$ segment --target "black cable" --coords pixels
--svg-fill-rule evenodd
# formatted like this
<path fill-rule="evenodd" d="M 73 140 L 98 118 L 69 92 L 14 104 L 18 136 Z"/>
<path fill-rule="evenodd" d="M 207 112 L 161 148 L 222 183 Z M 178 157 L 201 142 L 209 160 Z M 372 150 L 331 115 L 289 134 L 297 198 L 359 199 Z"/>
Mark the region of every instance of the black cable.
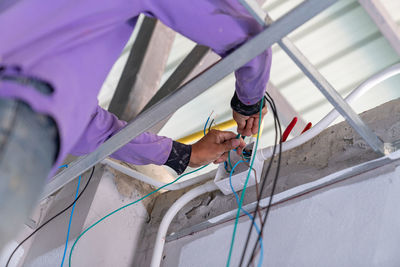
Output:
<path fill-rule="evenodd" d="M 263 230 L 266 224 L 269 213 L 272 203 L 273 196 L 275 191 L 279 175 L 281 162 L 282 148 L 282 144 L 281 140 L 282 136 L 282 131 L 280 122 L 278 117 L 277 116 L 278 127 L 280 134 L 279 150 L 278 155 L 277 169 L 276 170 L 275 176 L 272 187 L 269 201 L 264 217 L 263 222 L 261 226 L 260 233 L 257 240 L 260 238 L 261 233 L 263 233 Z M 249 266 L 255 255 L 255 253 L 258 244 L 256 243 L 253 248 L 251 256 L 247 266 Z M 267 94 L 275 108 L 276 109 L 275 103 L 268 93 Z"/>
<path fill-rule="evenodd" d="M 23 240 L 13 251 L 8 259 L 5 267 L 9 267 L 8 266 L 13 256 L 18 249 L 30 238 L 51 221 L 66 211 L 74 205 L 85 191 L 92 178 L 95 169 L 95 165 L 92 169 L 92 171 L 88 180 L 85 186 L 76 199 L 67 207 L 48 220 L 40 226 Z"/>
<path fill-rule="evenodd" d="M 265 99 L 269 104 L 272 110 L 274 118 L 275 133 L 275 137 L 273 151 L 263 180 L 260 189 L 259 197 L 257 198 L 257 202 L 256 207 L 253 213 L 253 217 L 251 226 L 252 226 L 256 219 L 258 208 L 259 210 L 259 205 L 261 198 L 261 196 L 266 184 L 267 178 L 269 174 L 272 165 L 276 150 L 278 141 L 278 137 L 277 122 L 278 117 L 276 108 L 275 103 L 270 101 L 266 96 Z M 253 228 L 254 227 L 250 227 L 248 233 L 245 244 L 242 254 L 239 266 L 242 266 L 247 249 L 250 239 Z M 269 95 L 267 96 L 272 99 Z"/>

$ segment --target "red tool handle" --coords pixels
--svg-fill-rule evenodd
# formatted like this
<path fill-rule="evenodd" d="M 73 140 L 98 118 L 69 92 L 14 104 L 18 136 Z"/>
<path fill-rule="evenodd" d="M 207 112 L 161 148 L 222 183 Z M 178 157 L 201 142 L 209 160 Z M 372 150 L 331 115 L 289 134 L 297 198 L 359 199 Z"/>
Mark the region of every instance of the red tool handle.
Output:
<path fill-rule="evenodd" d="M 287 127 L 284 132 L 282 136 L 282 140 L 281 141 L 282 143 L 286 141 L 290 133 L 293 129 L 296 124 L 298 119 L 296 118 L 298 117 L 294 117 L 293 119 Z"/>
<path fill-rule="evenodd" d="M 306 126 L 301 133 L 302 134 L 307 131 L 312 127 L 312 123 L 310 121 Z"/>

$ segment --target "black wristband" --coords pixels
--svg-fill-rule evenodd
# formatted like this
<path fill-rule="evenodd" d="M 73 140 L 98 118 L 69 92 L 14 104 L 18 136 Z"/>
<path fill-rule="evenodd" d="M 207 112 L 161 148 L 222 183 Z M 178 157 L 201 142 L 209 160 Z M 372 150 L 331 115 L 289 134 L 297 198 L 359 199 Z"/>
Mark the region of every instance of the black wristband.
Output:
<path fill-rule="evenodd" d="M 173 143 L 171 151 L 169 156 L 165 164 L 163 165 L 166 165 L 170 167 L 175 170 L 178 175 L 182 174 L 187 167 L 190 161 L 191 152 L 192 148 L 191 145 L 187 145 L 174 141 L 173 142 Z"/>
<path fill-rule="evenodd" d="M 236 93 L 236 91 L 233 97 L 232 96 L 231 104 L 231 108 L 235 111 L 242 115 L 249 116 L 258 113 L 260 110 L 261 100 L 255 104 L 251 105 L 246 105 L 241 102 L 238 97 Z M 263 107 L 265 106 L 265 102 L 263 102 Z"/>

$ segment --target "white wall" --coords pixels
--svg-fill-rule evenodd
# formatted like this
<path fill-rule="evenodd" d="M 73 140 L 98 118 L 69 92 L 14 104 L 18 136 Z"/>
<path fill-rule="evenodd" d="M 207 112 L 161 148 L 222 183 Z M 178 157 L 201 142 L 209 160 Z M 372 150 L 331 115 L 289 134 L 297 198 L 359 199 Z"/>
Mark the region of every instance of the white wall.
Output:
<path fill-rule="evenodd" d="M 389 166 L 354 177 L 349 180 L 278 206 L 272 210 L 264 236 L 264 259 L 263 266 L 322 266 L 327 267 L 332 266 L 400 266 L 400 255 L 397 250 L 400 242 L 400 177 L 400 167 L 386 173 Z M 165 252 L 166 256 L 162 266 L 180 266 L 184 267 L 209 266 L 225 266 L 233 228 L 233 221 L 166 244 Z M 236 244 L 233 255 L 231 266 L 237 266 L 249 225 L 249 220 L 242 220 L 239 224 L 236 237 Z"/>

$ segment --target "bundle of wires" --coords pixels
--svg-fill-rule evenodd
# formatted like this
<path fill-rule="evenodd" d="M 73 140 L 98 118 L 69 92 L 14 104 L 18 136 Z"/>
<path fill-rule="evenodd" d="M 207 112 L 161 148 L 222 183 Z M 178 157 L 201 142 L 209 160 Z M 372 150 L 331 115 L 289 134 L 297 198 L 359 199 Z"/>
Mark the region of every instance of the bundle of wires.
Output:
<path fill-rule="evenodd" d="M 253 167 L 254 162 L 256 155 L 257 148 L 258 146 L 260 129 L 262 118 L 262 110 L 264 102 L 264 98 L 262 98 L 259 113 L 259 117 L 258 132 L 256 142 L 254 146 L 254 154 L 251 161 L 249 166 L 249 170 L 245 181 L 243 186 L 243 190 L 242 190 L 235 219 L 231 242 L 228 257 L 226 266 L 229 267 L 230 265 L 233 250 L 235 239 L 238 222 L 245 194 L 251 171 Z"/>
<path fill-rule="evenodd" d="M 257 266 L 260 267 L 261 267 L 263 260 L 263 242 L 260 229 L 259 228 L 257 224 L 255 223 L 254 218 L 252 215 L 243 208 L 241 208 L 242 212 L 248 216 L 252 222 L 252 224 L 256 230 L 259 235 L 259 239 L 258 240 L 260 245 L 261 251 L 259 261 Z M 234 166 L 230 172 L 229 176 L 229 180 L 230 186 L 232 191 L 235 196 L 236 201 L 239 206 L 239 197 L 235 190 L 234 189 L 232 183 L 232 176 L 235 168 L 241 163 L 245 163 L 245 161 L 241 160 L 240 159 Z M 255 174 L 255 178 L 257 181 L 257 178 Z"/>
<path fill-rule="evenodd" d="M 275 137 L 273 152 L 266 170 L 264 177 L 262 181 L 260 190 L 257 196 L 257 203 L 252 218 L 252 223 L 253 225 L 257 216 L 257 212 L 259 212 L 261 196 L 267 183 L 267 179 L 270 172 L 275 155 L 277 147 L 278 137 L 278 130 L 279 132 L 279 148 L 277 164 L 275 175 L 273 180 L 272 185 L 269 201 L 261 224 L 261 228 L 258 232 L 258 241 L 262 236 L 263 230 L 267 222 L 268 217 L 277 183 L 279 175 L 280 169 L 281 160 L 282 142 L 282 134 L 281 125 L 278 117 L 277 110 L 275 103 L 271 96 L 266 92 L 265 100 L 268 102 L 271 109 L 274 117 Z M 245 256 L 248 248 L 251 234 L 253 229 L 252 225 L 249 228 L 243 252 L 242 253 L 240 262 L 239 266 L 243 266 Z M 263 247 L 259 247 L 259 243 L 257 241 L 254 245 L 247 263 L 245 266 L 249 266 L 257 254 L 257 250 L 260 249 L 262 254 Z"/>
<path fill-rule="evenodd" d="M 85 191 L 91 180 L 92 179 L 95 168 L 96 167 L 93 167 L 89 178 L 86 184 L 81 192 L 75 198 L 73 202 L 61 211 L 52 217 L 44 223 L 41 225 L 21 242 L 18 245 L 13 251 L 10 255 L 8 259 L 5 267 L 8 267 L 10 263 L 13 256 L 18 249 L 28 240 L 40 230 L 49 223 L 75 205 Z M 65 167 L 67 167 L 67 165 L 62 165 L 64 166 L 60 166 L 60 168 Z"/>

